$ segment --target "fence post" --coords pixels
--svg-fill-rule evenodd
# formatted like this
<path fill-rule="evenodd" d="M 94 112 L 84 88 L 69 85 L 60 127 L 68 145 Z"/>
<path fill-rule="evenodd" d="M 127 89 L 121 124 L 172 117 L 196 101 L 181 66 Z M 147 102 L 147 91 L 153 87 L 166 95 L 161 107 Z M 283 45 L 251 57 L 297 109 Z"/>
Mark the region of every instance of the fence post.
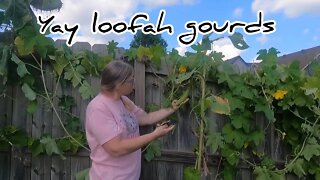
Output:
<path fill-rule="evenodd" d="M 135 86 L 135 104 L 140 107 L 140 108 L 145 109 L 145 64 L 142 62 L 140 62 L 136 60 L 134 62 L 134 68 Z"/>

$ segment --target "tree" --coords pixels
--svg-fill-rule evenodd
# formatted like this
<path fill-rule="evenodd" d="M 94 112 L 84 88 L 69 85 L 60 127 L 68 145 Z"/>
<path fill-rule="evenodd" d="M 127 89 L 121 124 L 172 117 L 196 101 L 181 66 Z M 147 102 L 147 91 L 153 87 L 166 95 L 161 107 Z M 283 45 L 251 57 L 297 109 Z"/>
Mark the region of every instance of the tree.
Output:
<path fill-rule="evenodd" d="M 130 44 L 130 47 L 134 48 L 138 48 L 140 46 L 149 47 L 157 45 L 161 45 L 164 49 L 166 51 L 167 46 L 167 42 L 164 40 L 160 34 L 156 35 L 149 34 L 145 34 L 141 31 L 138 31 L 134 36 L 134 37 Z"/>

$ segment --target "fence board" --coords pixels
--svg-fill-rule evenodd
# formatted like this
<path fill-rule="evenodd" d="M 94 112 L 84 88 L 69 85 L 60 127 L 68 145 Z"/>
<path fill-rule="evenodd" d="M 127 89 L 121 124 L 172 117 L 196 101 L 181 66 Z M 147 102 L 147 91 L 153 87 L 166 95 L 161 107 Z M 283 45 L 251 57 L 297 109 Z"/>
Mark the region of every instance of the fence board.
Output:
<path fill-rule="evenodd" d="M 61 159 L 61 157 L 57 156 L 52 156 L 51 161 L 51 180 L 67 180 L 71 179 L 70 170 L 70 157 L 66 155 L 66 159 Z M 53 112 L 52 123 L 52 127 L 51 129 L 52 137 L 60 137 L 65 136 L 65 133 L 62 127 L 60 121 L 64 124 L 67 117 L 67 113 L 66 115 L 67 110 L 64 110 L 64 111 L 59 108 L 57 108 L 57 110 L 59 117 L 54 113 Z M 69 88 L 62 87 L 59 83 L 57 87 L 57 85 L 56 80 L 53 80 L 53 89 L 55 93 L 54 98 L 54 103 L 55 107 L 58 107 L 59 98 L 63 95 L 71 95 L 71 86 L 67 87 Z M 49 74 L 53 77 L 52 73 Z"/>
<path fill-rule="evenodd" d="M 10 176 L 10 153 L 8 152 L 0 152 L 0 170 L 1 168 L 0 175 L 0 179 L 3 180 L 9 180 Z"/>
<path fill-rule="evenodd" d="M 4 87 L 2 83 L 2 78 L 0 78 L 0 89 L 2 90 L 0 93 L 0 128 L 5 126 L 11 124 L 12 114 L 12 89 L 13 88 L 9 87 L 6 89 L 4 89 Z M 11 158 L 11 154 L 8 152 L 0 152 L 0 170 L 1 168 L 0 175 L 0 179 L 3 180 L 9 180 L 10 176 Z"/>
<path fill-rule="evenodd" d="M 76 174 L 81 171 L 90 167 L 90 164 L 89 157 L 83 156 L 74 156 L 72 157 L 71 158 L 71 164 L 70 168 L 72 177 L 70 178 L 74 179 Z"/>
<path fill-rule="evenodd" d="M 98 54 L 103 56 L 108 54 L 107 47 L 105 44 L 94 44 L 91 49 L 92 51 L 93 52 L 94 52 Z"/>
<path fill-rule="evenodd" d="M 31 129 L 32 116 L 28 114 L 27 113 L 27 107 L 28 101 L 25 97 L 20 87 L 19 86 L 15 86 L 14 88 L 13 86 L 13 97 L 15 98 L 13 101 L 12 121 L 12 125 L 13 125 L 25 131 L 30 135 Z M 26 180 L 30 179 L 30 167 L 24 165 L 23 163 L 25 160 L 28 161 L 30 155 L 23 155 L 20 150 L 13 149 L 11 152 L 11 164 L 10 162 L 11 168 L 10 179 L 19 179 L 24 178 L 22 179 Z"/>
<path fill-rule="evenodd" d="M 43 136 L 45 134 L 49 134 L 47 135 L 52 136 L 52 128 L 53 114 L 53 110 L 50 104 L 47 99 L 41 98 L 40 98 L 38 102 L 38 108 L 33 117 L 32 136 L 34 138 L 39 138 Z M 32 164 L 31 179 L 33 180 L 50 179 L 51 173 L 51 159 L 52 158 L 47 155 L 40 155 L 42 156 L 33 157 L 32 160 Z M 49 92 L 53 92 L 54 82 L 54 77 L 49 73 L 53 71 L 48 67 L 50 66 L 45 66 L 44 69 L 44 76 L 46 88 Z M 49 93 L 50 99 L 52 94 L 50 94 Z"/>
<path fill-rule="evenodd" d="M 9 86 L 6 90 L 4 87 L 2 83 L 2 78 L 0 78 L 0 90 L 1 88 L 0 95 L 0 126 L 11 124 L 12 112 L 12 88 L 10 87 Z"/>
<path fill-rule="evenodd" d="M 32 160 L 32 164 L 31 179 L 34 180 L 42 180 L 47 179 L 49 180 L 51 176 L 51 157 L 47 155 L 38 155 L 40 156 L 33 157 Z"/>
<path fill-rule="evenodd" d="M 143 109 L 145 108 L 145 91 L 146 83 L 145 85 L 146 80 L 145 73 L 145 66 L 143 63 L 136 61 L 134 63 L 134 68 L 135 86 L 134 84 L 135 92 L 135 104 Z"/>

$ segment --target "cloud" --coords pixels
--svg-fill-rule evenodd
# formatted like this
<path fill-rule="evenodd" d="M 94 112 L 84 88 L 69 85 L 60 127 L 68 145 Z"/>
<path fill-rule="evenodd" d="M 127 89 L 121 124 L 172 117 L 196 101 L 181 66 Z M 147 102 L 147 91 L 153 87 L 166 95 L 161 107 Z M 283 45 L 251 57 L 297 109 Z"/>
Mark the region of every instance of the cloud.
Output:
<path fill-rule="evenodd" d="M 153 1 L 147 0 L 140 0 L 140 2 L 145 8 L 146 9 L 161 7 L 167 6 L 171 6 L 179 4 L 191 5 L 195 3 L 197 1 L 193 0 L 151 0 Z M 138 0 L 137 2 L 139 2 Z"/>
<path fill-rule="evenodd" d="M 187 46 L 183 46 L 179 45 L 181 46 L 175 48 L 178 52 L 180 56 L 184 56 L 186 51 L 187 51 Z"/>
<path fill-rule="evenodd" d="M 300 16 L 304 14 L 320 14 L 320 5 L 319 0 L 268 0 L 255 0 L 252 4 L 252 9 L 255 13 L 259 10 L 263 10 L 265 14 L 266 13 L 271 13 L 282 12 L 288 17 L 295 17 Z"/>
<path fill-rule="evenodd" d="M 236 8 L 233 12 L 233 16 L 236 18 L 241 18 L 243 14 L 243 9 L 241 8 Z"/>
<path fill-rule="evenodd" d="M 240 55 L 242 52 L 242 51 L 234 47 L 230 39 L 228 38 L 223 38 L 213 42 L 212 45 L 212 50 L 219 52 L 222 52 L 225 57 L 224 56 L 223 60 L 227 60 Z"/>
<path fill-rule="evenodd" d="M 305 28 L 303 32 L 304 35 L 308 34 L 310 31 L 310 29 L 309 28 Z"/>
<path fill-rule="evenodd" d="M 269 40 L 267 36 L 266 35 L 262 35 L 256 38 L 256 40 L 262 45 L 263 45 Z"/>
<path fill-rule="evenodd" d="M 151 10 L 154 8 L 177 5 L 178 4 L 193 4 L 199 0 L 152 0 L 154 1 L 146 0 L 107 0 L 109 1 L 101 0 L 82 0 L 81 3 L 75 3 L 69 0 L 63 0 L 63 4 L 62 8 L 58 11 L 47 12 L 41 11 L 34 11 L 36 15 L 41 15 L 44 19 L 50 17 L 53 13 L 55 16 L 54 24 L 60 24 L 62 28 L 66 22 L 72 27 L 77 23 L 81 26 L 79 32 L 74 40 L 80 41 L 85 41 L 91 43 L 89 44 L 103 43 L 105 44 L 112 40 L 119 42 L 127 40 L 133 37 L 132 33 L 127 33 L 120 35 L 111 33 L 109 34 L 92 34 L 91 29 L 93 13 L 95 11 L 99 12 L 99 17 L 98 22 L 108 21 L 112 22 L 123 21 L 129 22 L 130 18 L 134 13 L 143 11 L 147 13 L 145 9 Z M 66 35 L 61 36 L 61 38 L 67 37 L 67 33 Z"/>

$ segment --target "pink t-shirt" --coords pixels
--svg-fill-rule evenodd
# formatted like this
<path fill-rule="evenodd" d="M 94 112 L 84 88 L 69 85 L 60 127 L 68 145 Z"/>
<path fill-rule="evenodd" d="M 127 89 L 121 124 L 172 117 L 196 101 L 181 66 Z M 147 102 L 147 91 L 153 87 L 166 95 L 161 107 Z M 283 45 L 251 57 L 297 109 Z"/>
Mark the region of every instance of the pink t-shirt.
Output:
<path fill-rule="evenodd" d="M 103 149 L 102 145 L 117 136 L 124 138 L 131 138 L 139 136 L 139 126 L 136 117 L 137 114 L 144 111 L 138 107 L 136 105 L 131 113 L 124 106 L 121 100 L 115 101 L 107 97 L 100 93 L 88 104 L 86 112 L 86 135 L 89 146 L 91 150 L 90 157 L 92 161 L 92 166 L 89 173 L 90 180 L 138 180 L 140 176 L 141 164 L 141 149 L 138 150 L 129 154 L 118 157 L 112 156 Z M 128 98 L 122 95 L 122 99 L 128 99 Z"/>

